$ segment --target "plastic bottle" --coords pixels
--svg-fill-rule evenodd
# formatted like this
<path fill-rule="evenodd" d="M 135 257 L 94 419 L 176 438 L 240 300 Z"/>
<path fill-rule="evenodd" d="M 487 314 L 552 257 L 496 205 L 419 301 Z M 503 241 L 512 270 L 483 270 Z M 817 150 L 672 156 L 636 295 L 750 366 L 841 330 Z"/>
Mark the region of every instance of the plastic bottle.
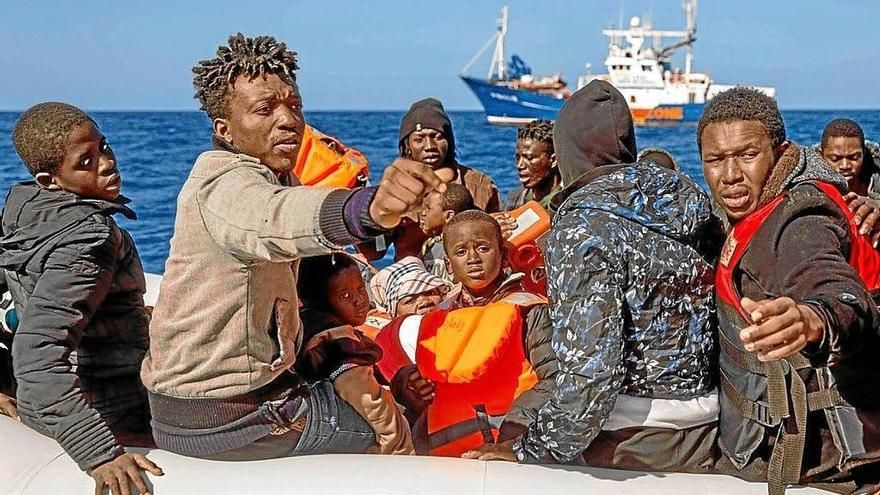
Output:
<path fill-rule="evenodd" d="M 517 221 L 517 227 L 508 239 L 511 245 L 509 256 L 510 265 L 516 272 L 522 272 L 525 276 L 522 285 L 528 291 L 546 296 L 547 289 L 546 272 L 544 259 L 538 244 L 539 239 L 549 231 L 551 223 L 549 214 L 541 205 L 534 201 L 529 201 L 522 206 L 507 213 Z"/>

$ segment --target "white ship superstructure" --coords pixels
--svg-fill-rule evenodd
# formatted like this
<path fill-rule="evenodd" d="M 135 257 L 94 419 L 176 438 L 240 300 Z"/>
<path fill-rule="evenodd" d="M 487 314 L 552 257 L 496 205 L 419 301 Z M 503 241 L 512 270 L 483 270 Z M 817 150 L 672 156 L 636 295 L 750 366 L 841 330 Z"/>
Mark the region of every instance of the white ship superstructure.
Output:
<path fill-rule="evenodd" d="M 697 0 L 687 0 L 683 6 L 686 18 L 686 28 L 680 31 L 653 29 L 650 20 L 631 17 L 628 29 L 607 29 L 602 31 L 609 39 L 608 55 L 605 60 L 606 74 L 581 76 L 578 81 L 578 89 L 596 78 L 607 81 L 619 89 L 626 98 L 637 121 L 652 120 L 691 120 L 684 115 L 689 110 L 696 111 L 714 95 L 733 86 L 715 84 L 708 73 L 693 72 L 693 49 L 697 31 L 696 22 Z M 685 49 L 684 69 L 673 67 L 670 60 L 674 53 L 681 48 Z M 757 87 L 770 96 L 775 97 L 775 87 Z M 663 47 L 664 40 L 673 40 L 672 44 Z M 688 104 L 696 107 L 687 108 Z"/>

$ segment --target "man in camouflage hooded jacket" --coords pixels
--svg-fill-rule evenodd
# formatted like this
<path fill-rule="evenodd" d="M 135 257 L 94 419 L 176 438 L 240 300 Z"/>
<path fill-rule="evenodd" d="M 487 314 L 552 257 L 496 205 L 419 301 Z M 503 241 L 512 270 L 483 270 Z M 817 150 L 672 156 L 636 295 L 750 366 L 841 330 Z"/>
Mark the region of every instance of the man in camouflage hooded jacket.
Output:
<path fill-rule="evenodd" d="M 554 131 L 554 141 L 565 189 L 552 201 L 558 208 L 548 242 L 547 263 L 553 330 L 552 345 L 560 366 L 551 398 L 540 410 L 526 433 L 509 446 L 499 445 L 477 458 L 512 458 L 511 447 L 520 463 L 570 462 L 581 456 L 589 465 L 654 471 L 663 470 L 704 471 L 712 467 L 718 408 L 715 374 L 715 337 L 712 260 L 703 254 L 713 251 L 704 241 L 721 238 L 720 224 L 712 217 L 710 198 L 686 175 L 645 162 L 635 164 L 636 149 L 632 118 L 622 95 L 608 83 L 595 81 L 574 94 L 559 113 Z"/>

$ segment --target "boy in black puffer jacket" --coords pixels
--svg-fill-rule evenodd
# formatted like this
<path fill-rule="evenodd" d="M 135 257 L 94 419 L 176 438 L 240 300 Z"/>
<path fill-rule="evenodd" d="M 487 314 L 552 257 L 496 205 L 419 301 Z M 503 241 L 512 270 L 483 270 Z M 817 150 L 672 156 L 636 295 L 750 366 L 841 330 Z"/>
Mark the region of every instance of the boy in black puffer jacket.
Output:
<path fill-rule="evenodd" d="M 149 418 L 146 395 L 139 378 L 140 364 L 148 348 L 148 316 L 144 307 L 145 277 L 132 237 L 115 223 L 112 216 L 116 213 L 135 218 L 120 193 L 121 181 L 114 154 L 92 119 L 82 111 L 65 103 L 41 103 L 23 113 L 12 134 L 17 153 L 36 180 L 11 187 L 3 210 L 0 260 L 20 321 L 12 343 L 13 368 L 18 385 L 17 398 L 21 422 L 55 439 L 80 466 L 95 479 L 97 493 L 107 487 L 114 493 L 129 493 L 128 484 L 133 482 L 141 494 L 149 491 L 139 472 L 145 469 L 160 476 L 161 470 L 141 454 L 126 453 L 120 441 L 149 443 Z"/>

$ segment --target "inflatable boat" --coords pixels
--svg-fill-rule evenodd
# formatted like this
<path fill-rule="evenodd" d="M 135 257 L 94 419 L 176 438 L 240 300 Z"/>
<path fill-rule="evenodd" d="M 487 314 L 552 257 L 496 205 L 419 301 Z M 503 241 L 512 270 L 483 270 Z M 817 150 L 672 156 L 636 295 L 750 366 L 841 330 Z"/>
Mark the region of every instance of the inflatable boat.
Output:
<path fill-rule="evenodd" d="M 668 495 L 702 494 L 709 495 L 763 495 L 767 493 L 766 484 L 745 482 L 729 476 L 668 473 L 659 474 L 563 466 L 536 466 L 436 457 L 358 455 L 317 455 L 259 461 L 237 462 L 208 461 L 180 456 L 161 450 L 129 449 L 146 454 L 164 470 L 164 477 L 148 476 L 153 495 L 232 494 L 269 494 L 402 495 L 474 495 L 549 494 L 616 495 L 639 494 Z M 0 417 L 0 495 L 94 494 L 94 481 L 79 469 L 56 442 L 7 417 Z M 814 489 L 791 489 L 786 493 L 795 494 L 825 493 Z"/>
<path fill-rule="evenodd" d="M 767 493 L 767 484 L 746 482 L 729 476 L 634 472 L 570 466 L 535 466 L 496 461 L 492 462 L 436 457 L 357 455 L 319 455 L 244 462 L 220 462 L 185 457 L 157 449 L 129 449 L 146 454 L 163 469 L 165 476 L 148 476 L 153 495 L 298 493 L 309 495 L 332 494 L 481 495 L 540 494 L 548 493 L 598 495 L 654 494 L 659 495 L 709 494 L 716 495 L 763 495 Z M 94 481 L 81 470 L 56 442 L 7 417 L 0 416 L 0 495 L 94 494 Z M 155 305 L 161 276 L 147 274 L 146 305 Z M 818 490 L 800 488 L 789 490 L 791 494 L 825 493 Z"/>

